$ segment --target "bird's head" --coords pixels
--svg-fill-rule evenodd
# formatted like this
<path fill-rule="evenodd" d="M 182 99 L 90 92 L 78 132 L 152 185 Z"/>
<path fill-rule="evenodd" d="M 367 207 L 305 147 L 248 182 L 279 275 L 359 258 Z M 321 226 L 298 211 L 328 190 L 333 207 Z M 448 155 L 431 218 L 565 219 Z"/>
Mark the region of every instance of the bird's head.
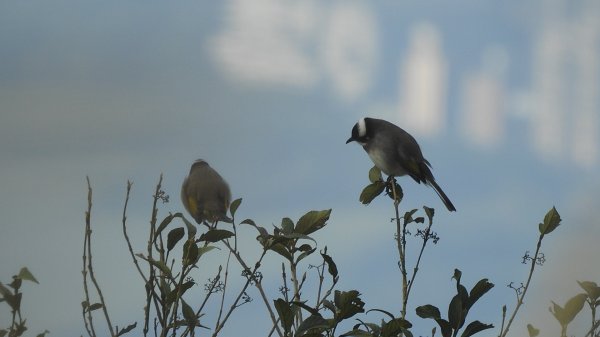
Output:
<path fill-rule="evenodd" d="M 361 145 L 365 145 L 369 139 L 368 133 L 367 130 L 367 118 L 361 118 L 353 127 L 352 129 L 351 136 L 346 142 L 346 144 L 351 143 L 349 142 L 355 141 Z"/>

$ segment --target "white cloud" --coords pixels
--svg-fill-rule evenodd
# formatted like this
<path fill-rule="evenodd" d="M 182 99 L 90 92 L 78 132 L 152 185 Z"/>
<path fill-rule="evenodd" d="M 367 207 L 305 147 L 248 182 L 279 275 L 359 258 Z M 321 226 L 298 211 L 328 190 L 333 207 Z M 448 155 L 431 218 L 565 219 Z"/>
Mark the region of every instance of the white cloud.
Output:
<path fill-rule="evenodd" d="M 532 125 L 534 147 L 542 156 L 553 159 L 567 159 L 582 167 L 591 167 L 597 162 L 598 154 L 597 146 L 599 137 L 598 116 L 600 112 L 599 95 L 600 82 L 599 77 L 600 47 L 597 40 L 600 35 L 600 26 L 597 22 L 597 16 L 600 12 L 600 7 L 594 2 L 585 2 L 574 8 L 573 13 L 568 16 L 562 12 L 564 1 L 558 1 L 550 4 L 546 12 L 534 46 L 533 91 L 534 100 Z"/>
<path fill-rule="evenodd" d="M 320 80 L 329 79 L 334 91 L 342 100 L 349 100 L 362 96 L 370 86 L 372 73 L 375 66 L 378 46 L 376 25 L 370 11 L 357 3 L 345 3 L 327 7 L 312 1 L 306 2 L 263 0 L 251 2 L 240 0 L 232 0 L 226 8 L 226 19 L 222 32 L 212 40 L 211 51 L 222 71 L 235 81 L 265 85 L 286 85 L 306 88 L 315 86 Z"/>
<path fill-rule="evenodd" d="M 446 111 L 447 63 L 442 51 L 441 38 L 436 27 L 430 23 L 420 23 L 414 27 L 409 39 L 409 49 L 407 58 L 402 64 L 400 70 L 401 91 L 399 95 L 401 99 L 400 110 L 403 118 L 403 122 L 409 129 L 421 134 L 430 135 L 437 134 L 445 127 Z"/>
<path fill-rule="evenodd" d="M 378 45 L 376 26 L 368 10 L 359 5 L 346 3 L 335 8 L 329 19 L 329 24 L 322 48 L 327 71 L 334 85 L 335 92 L 343 99 L 350 100 L 365 93 L 370 86 L 372 73 L 376 62 Z"/>
<path fill-rule="evenodd" d="M 487 147 L 497 145 L 500 141 L 504 132 L 504 119 L 502 115 L 501 104 L 502 99 L 500 86 L 493 79 L 483 74 L 474 74 L 469 76 L 464 80 L 463 87 L 463 95 L 462 120 L 461 125 L 464 135 L 470 142 L 479 146 Z"/>
<path fill-rule="evenodd" d="M 282 84 L 298 86 L 309 86 L 314 84 L 318 78 L 314 61 L 303 47 L 313 38 L 316 19 L 320 10 L 314 2 L 308 2 L 298 3 L 289 1 L 262 0 L 249 2 L 242 0 L 233 0 L 226 7 L 226 27 L 213 41 L 212 46 L 214 54 L 222 70 L 235 79 L 266 84 Z"/>
<path fill-rule="evenodd" d="M 467 75 L 462 84 L 462 92 L 461 125 L 463 133 L 467 140 L 479 146 L 488 147 L 497 145 L 502 140 L 505 131 L 504 96 L 504 86 L 502 80 L 508 65 L 508 56 L 503 48 L 496 46 L 485 49 L 483 56 L 482 69 Z"/>

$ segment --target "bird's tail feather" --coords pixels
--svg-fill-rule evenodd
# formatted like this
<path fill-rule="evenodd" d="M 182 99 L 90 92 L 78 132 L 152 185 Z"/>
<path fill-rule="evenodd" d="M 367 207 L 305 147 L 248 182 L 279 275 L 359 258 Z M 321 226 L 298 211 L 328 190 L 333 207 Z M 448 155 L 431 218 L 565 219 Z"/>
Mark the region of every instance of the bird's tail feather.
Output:
<path fill-rule="evenodd" d="M 441 199 L 449 211 L 456 211 L 456 209 L 450 200 L 440 187 L 435 181 L 435 180 L 432 179 L 427 181 L 428 184 L 433 187 L 433 188 Z"/>

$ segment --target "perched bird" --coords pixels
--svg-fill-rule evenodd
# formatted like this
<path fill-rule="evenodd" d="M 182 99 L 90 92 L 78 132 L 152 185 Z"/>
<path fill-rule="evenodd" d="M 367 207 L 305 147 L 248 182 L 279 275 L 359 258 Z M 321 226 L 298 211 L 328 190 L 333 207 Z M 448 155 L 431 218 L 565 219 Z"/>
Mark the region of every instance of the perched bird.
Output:
<path fill-rule="evenodd" d="M 227 216 L 227 212 L 231 198 L 231 193 L 227 183 L 205 160 L 197 160 L 192 165 L 188 177 L 186 177 L 182 185 L 181 194 L 182 201 L 185 208 L 196 221 L 198 224 L 202 224 L 205 220 L 211 223 L 218 221 L 232 222 Z"/>
<path fill-rule="evenodd" d="M 345 144 L 355 141 L 361 145 L 367 153 L 377 168 L 389 176 L 398 176 L 409 175 L 418 183 L 424 183 L 431 186 L 442 200 L 449 211 L 456 211 L 455 207 L 437 183 L 430 169 L 431 165 L 424 157 L 418 144 L 414 138 L 408 133 L 399 127 L 387 121 L 373 118 L 361 118 L 354 126 L 352 130 L 351 136 Z"/>

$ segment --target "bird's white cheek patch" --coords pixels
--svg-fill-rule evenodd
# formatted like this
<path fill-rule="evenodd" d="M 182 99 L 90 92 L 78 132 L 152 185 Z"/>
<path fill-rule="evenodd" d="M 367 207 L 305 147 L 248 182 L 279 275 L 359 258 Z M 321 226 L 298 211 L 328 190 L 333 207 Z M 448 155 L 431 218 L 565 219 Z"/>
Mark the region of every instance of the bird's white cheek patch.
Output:
<path fill-rule="evenodd" d="M 365 120 L 366 119 L 362 118 L 358 121 L 358 136 L 360 137 L 364 137 L 366 134 L 366 125 Z"/>

